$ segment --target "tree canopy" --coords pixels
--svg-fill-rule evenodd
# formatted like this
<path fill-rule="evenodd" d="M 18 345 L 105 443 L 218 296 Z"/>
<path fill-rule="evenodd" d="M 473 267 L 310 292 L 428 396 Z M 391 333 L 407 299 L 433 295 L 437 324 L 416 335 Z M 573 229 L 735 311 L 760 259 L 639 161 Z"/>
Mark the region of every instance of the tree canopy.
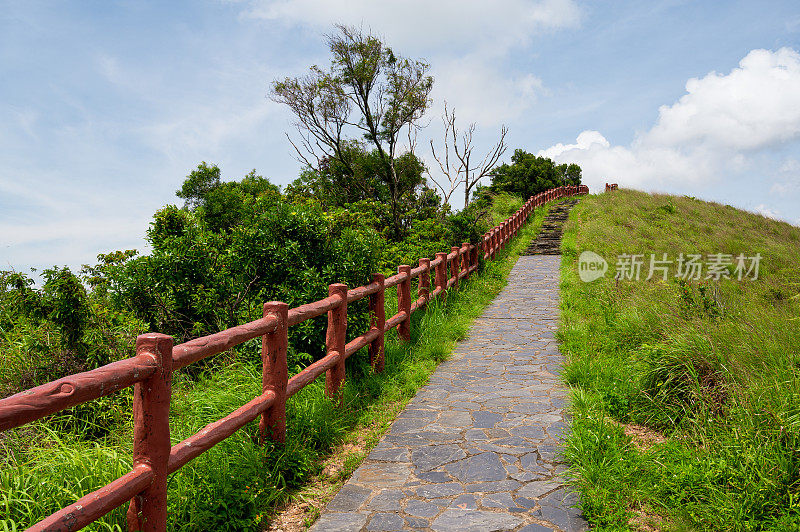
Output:
<path fill-rule="evenodd" d="M 429 96 L 433 85 L 433 78 L 427 74 L 429 65 L 423 61 L 405 58 L 397 54 L 377 36 L 349 26 L 336 25 L 337 32 L 327 37 L 331 56 L 331 66 L 327 71 L 313 65 L 305 76 L 274 81 L 271 88 L 271 96 L 275 101 L 287 105 L 294 114 L 299 137 L 291 141 L 301 161 L 317 172 L 324 172 L 326 165 L 337 164 L 341 172 L 351 178 L 355 187 L 361 187 L 359 163 L 364 160 L 358 154 L 373 148 L 375 176 L 387 187 L 394 237 L 400 239 L 403 231 L 401 202 L 408 191 L 421 185 L 402 171 L 403 155 L 414 151 L 413 138 L 421 118 L 431 103 Z M 407 146 L 402 144 L 404 132 L 409 140 Z"/>
<path fill-rule="evenodd" d="M 502 164 L 493 171 L 490 189 L 494 192 L 506 192 L 526 199 L 548 189 L 564 185 L 577 185 L 581 183 L 581 167 L 576 164 L 557 164 L 549 158 L 536 156 L 521 149 L 516 149 L 511 159 L 511 164 Z"/>

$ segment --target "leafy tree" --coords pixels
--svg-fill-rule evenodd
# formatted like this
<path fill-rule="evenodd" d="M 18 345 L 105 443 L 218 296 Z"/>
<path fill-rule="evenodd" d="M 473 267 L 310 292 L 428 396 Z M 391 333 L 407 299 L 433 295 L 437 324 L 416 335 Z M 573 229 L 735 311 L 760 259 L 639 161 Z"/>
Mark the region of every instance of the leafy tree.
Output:
<path fill-rule="evenodd" d="M 129 259 L 137 255 L 138 251 L 134 249 L 128 250 L 120 250 L 107 253 L 101 253 L 97 255 L 98 264 L 93 266 L 84 264 L 81 269 L 81 273 L 86 284 L 97 294 L 105 294 L 107 289 L 108 281 L 106 273 L 109 268 L 123 263 Z"/>
<path fill-rule="evenodd" d="M 177 336 L 178 342 L 208 334 L 255 319 L 261 315 L 263 301 L 283 300 L 293 307 L 326 297 L 329 283 L 343 282 L 355 287 L 368 282 L 376 270 L 382 246 L 380 237 L 372 229 L 356 222 L 340 223 L 335 213 L 325 213 L 316 205 L 295 205 L 269 195 L 261 195 L 241 208 L 239 223 L 221 230 L 212 227 L 199 207 L 194 212 L 169 205 L 156 213 L 146 237 L 153 249 L 152 254 L 133 258 L 105 269 L 110 296 L 118 307 L 129 309 L 153 330 Z M 303 360 L 303 353 L 321 354 L 324 341 L 325 323 L 315 319 L 290 329 L 293 364 Z M 353 304 L 351 316 L 353 327 L 366 328 L 367 313 L 364 305 Z"/>
<path fill-rule="evenodd" d="M 504 164 L 496 168 L 492 175 L 492 183 L 488 190 L 492 192 L 505 192 L 519 196 L 525 199 L 547 189 L 564 185 L 578 185 L 581 181 L 581 168 L 576 164 L 562 164 L 558 165 L 548 158 L 536 156 L 521 149 L 516 149 L 512 157 L 511 164 Z"/>
<path fill-rule="evenodd" d="M 390 206 L 390 189 L 379 177 L 381 161 L 376 149 L 370 152 L 362 151 L 356 145 L 354 149 L 353 160 L 357 174 L 353 177 L 341 163 L 332 159 L 326 160 L 319 171 L 306 169 L 297 180 L 286 187 L 286 200 L 298 203 L 317 203 L 327 210 L 346 209 L 363 210 L 367 203 L 377 203 L 368 209 L 375 215 L 371 219 L 371 225 L 386 237 L 394 240 L 394 215 L 397 215 L 403 235 L 407 236 L 413 221 L 431 218 L 441 219 L 444 213 L 439 196 L 428 186 L 423 174 L 425 167 L 421 160 L 412 153 L 407 152 L 397 158 L 396 166 L 404 191 L 396 213 L 380 205 Z"/>
<path fill-rule="evenodd" d="M 336 25 L 337 33 L 328 36 L 328 45 L 332 56 L 331 67 L 327 72 L 313 65 L 307 75 L 273 82 L 270 95 L 275 101 L 287 105 L 295 115 L 299 141 L 291 141 L 301 161 L 317 172 L 324 172 L 326 164 L 340 165 L 342 173 L 350 177 L 355 188 L 363 185 L 363 193 L 369 193 L 370 183 L 360 180 L 359 155 L 368 145 L 375 150 L 375 176 L 386 186 L 392 219 L 392 232 L 395 239 L 400 239 L 403 233 L 402 206 L 405 194 L 420 185 L 419 181 L 403 170 L 403 153 L 413 153 L 414 141 L 403 151 L 401 143 L 404 131 L 410 139 L 419 127 L 418 122 L 430 104 L 429 95 L 433 85 L 433 78 L 427 74 L 429 67 L 425 62 L 400 57 L 378 37 L 352 27 Z"/>
<path fill-rule="evenodd" d="M 41 273 L 45 280 L 41 294 L 41 304 L 46 313 L 47 319 L 58 326 L 60 330 L 63 348 L 77 352 L 81 355 L 85 354 L 85 346 L 81 340 L 91 320 L 88 298 L 85 288 L 78 278 L 67 267 L 61 268 L 55 267 L 51 269 L 46 269 Z"/>
<path fill-rule="evenodd" d="M 181 188 L 175 195 L 185 200 L 184 208 L 198 213 L 212 231 L 229 230 L 240 222 L 245 212 L 258 197 L 265 196 L 275 199 L 280 197 L 279 188 L 252 170 L 239 182 L 221 182 L 221 171 L 217 165 L 203 162 L 188 175 Z"/>
<path fill-rule="evenodd" d="M 207 194 L 221 184 L 219 166 L 213 164 L 209 166 L 205 161 L 198 165 L 197 169 L 192 171 L 184 182 L 181 189 L 176 191 L 176 195 L 185 200 L 185 207 L 192 210 L 203 203 Z"/>

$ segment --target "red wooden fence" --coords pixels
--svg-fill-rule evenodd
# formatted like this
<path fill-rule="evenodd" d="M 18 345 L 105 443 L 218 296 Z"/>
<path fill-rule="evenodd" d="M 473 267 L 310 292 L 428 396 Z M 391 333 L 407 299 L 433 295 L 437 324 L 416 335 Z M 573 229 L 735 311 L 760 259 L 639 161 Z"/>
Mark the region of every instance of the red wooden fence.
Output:
<path fill-rule="evenodd" d="M 516 213 L 484 235 L 479 246 L 465 243 L 447 253 L 437 253 L 435 259 L 420 259 L 418 267 L 399 266 L 397 275 L 387 278 L 377 273 L 370 284 L 352 289 L 343 284 L 331 284 L 327 298 L 290 309 L 284 302 L 267 302 L 261 319 L 174 346 L 171 336 L 155 333 L 140 335 L 136 340 L 136 356 L 86 372 L 72 375 L 0 400 L 0 431 L 8 430 L 130 386 L 134 386 L 133 418 L 134 422 L 133 466 L 130 472 L 30 527 L 28 531 L 49 531 L 78 530 L 128 501 L 128 530 L 165 531 L 167 515 L 167 476 L 258 417 L 260 438 L 282 442 L 286 434 L 286 400 L 325 372 L 326 395 L 336 397 L 345 378 L 345 359 L 363 347 L 368 347 L 370 362 L 378 373 L 384 369 L 384 334 L 397 326 L 399 338 L 409 341 L 411 314 L 470 276 L 478 267 L 478 253 L 482 252 L 484 259 L 492 259 L 519 230 L 535 207 L 558 198 L 588 193 L 588 186 L 560 186 L 532 197 Z M 206 426 L 199 432 L 174 446 L 170 445 L 169 412 L 173 371 L 257 337 L 262 337 L 263 393 L 227 416 Z M 288 327 L 326 313 L 328 317 L 325 356 L 289 379 L 287 367 Z M 347 342 L 347 304 L 369 297 L 372 324 L 367 332 Z M 384 290 L 397 285 L 398 312 L 388 320 L 385 316 Z M 414 278 L 419 278 L 416 299 L 412 300 L 411 285 Z M 434 272 L 434 290 L 430 290 L 430 270 Z"/>

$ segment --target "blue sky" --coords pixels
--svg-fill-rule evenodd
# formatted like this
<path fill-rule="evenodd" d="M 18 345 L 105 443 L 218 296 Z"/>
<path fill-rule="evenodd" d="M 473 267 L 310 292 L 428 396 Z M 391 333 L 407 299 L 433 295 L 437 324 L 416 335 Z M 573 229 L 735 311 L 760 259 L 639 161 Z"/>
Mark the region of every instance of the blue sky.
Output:
<path fill-rule="evenodd" d="M 371 28 L 402 54 L 427 59 L 435 76 L 434 105 L 419 136 L 418 153 L 429 162 L 428 138 L 440 139 L 439 118 L 443 101 L 455 108 L 461 125 L 476 122 L 478 148 L 489 148 L 503 123 L 509 127 L 510 152 L 516 147 L 583 165 L 585 181 L 596 191 L 606 180 L 637 188 L 692 195 L 741 207 L 800 224 L 800 5 L 796 2 L 613 2 L 566 0 L 452 1 L 282 0 L 276 1 L 164 2 L 2 2 L 0 27 L 0 270 L 93 263 L 98 253 L 127 248 L 146 250 L 143 237 L 153 212 L 165 204 L 180 202 L 173 194 L 188 173 L 202 160 L 219 164 L 225 179 L 239 179 L 252 169 L 281 186 L 297 177 L 300 167 L 283 133 L 292 130 L 288 112 L 265 97 L 271 80 L 303 73 L 311 64 L 328 65 L 324 36 L 337 21 Z"/>

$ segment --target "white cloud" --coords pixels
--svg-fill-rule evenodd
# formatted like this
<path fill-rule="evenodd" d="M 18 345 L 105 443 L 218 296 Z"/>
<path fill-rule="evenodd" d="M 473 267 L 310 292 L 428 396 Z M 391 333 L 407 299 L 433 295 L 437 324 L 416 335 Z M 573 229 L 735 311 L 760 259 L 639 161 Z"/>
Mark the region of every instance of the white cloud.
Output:
<path fill-rule="evenodd" d="M 431 72 L 435 78 L 433 98 L 439 111 L 445 97 L 465 121 L 487 126 L 494 126 L 520 116 L 543 89 L 541 80 L 530 72 L 508 75 L 501 63 L 513 49 L 526 46 L 533 36 L 550 31 L 577 26 L 581 19 L 581 11 L 574 0 L 499 0 L 495 2 L 447 0 L 433 2 L 426 0 L 385 1 L 359 0 L 265 0 L 251 2 L 242 16 L 295 26 L 321 33 L 331 32 L 335 23 L 362 26 L 385 37 L 387 43 L 405 55 L 414 57 L 422 56 L 432 65 Z M 436 56 L 429 56 L 433 49 Z"/>
<path fill-rule="evenodd" d="M 780 213 L 776 210 L 770 208 L 763 204 L 760 204 L 755 207 L 755 212 L 765 217 L 776 220 L 780 219 Z"/>
<path fill-rule="evenodd" d="M 785 195 L 794 192 L 800 191 L 800 161 L 793 158 L 789 158 L 783 162 L 778 172 L 778 179 L 770 189 L 770 193 L 778 195 Z"/>
<path fill-rule="evenodd" d="M 555 158 L 564 153 L 576 150 L 590 151 L 595 147 L 602 150 L 610 148 L 610 143 L 599 131 L 587 130 L 580 133 L 575 144 L 566 144 L 559 143 L 547 149 L 540 152 L 540 156 Z"/>
<path fill-rule="evenodd" d="M 751 51 L 730 74 L 722 75 L 713 72 L 701 79 L 691 78 L 686 85 L 687 93 L 674 106 L 661 106 L 656 126 L 642 139 L 645 144 L 675 146 L 687 146 L 699 143 L 716 148 L 734 150 L 756 150 L 797 138 L 800 133 L 800 54 L 789 48 L 782 48 L 775 52 L 761 49 Z"/>
<path fill-rule="evenodd" d="M 174 111 L 168 116 L 159 121 L 142 128 L 142 136 L 155 149 L 160 151 L 173 160 L 180 161 L 193 158 L 198 160 L 204 157 L 215 156 L 226 143 L 256 138 L 267 126 L 268 118 L 274 114 L 275 108 L 267 105 L 260 100 L 253 104 L 243 104 L 236 102 L 227 102 L 223 105 L 199 105 L 195 102 L 193 108 Z"/>
<path fill-rule="evenodd" d="M 498 0 L 494 2 L 453 0 L 440 0 L 433 2 L 429 0 L 387 0 L 380 2 L 369 0 L 258 0 L 251 3 L 243 16 L 310 27 L 316 30 L 330 31 L 334 23 L 363 26 L 384 35 L 393 46 L 414 50 L 445 48 L 457 50 L 474 48 L 477 43 L 491 42 L 496 49 L 527 42 L 533 32 L 575 26 L 580 20 L 581 12 L 574 0 L 541 0 L 533 2 L 524 0 Z"/>
<path fill-rule="evenodd" d="M 542 81 L 530 73 L 520 76 L 505 76 L 497 65 L 480 57 L 473 55 L 441 61 L 433 69 L 433 74 L 436 80 L 432 96 L 434 103 L 433 117 L 440 114 L 442 104 L 446 100 L 449 108 L 455 109 L 460 123 L 469 123 L 474 122 L 482 126 L 489 127 L 509 122 L 519 116 L 522 110 L 531 105 L 542 88 Z"/>
<path fill-rule="evenodd" d="M 757 152 L 780 147 L 800 139 L 800 53 L 787 47 L 775 51 L 753 50 L 727 75 L 712 72 L 702 78 L 692 78 L 686 84 L 686 94 L 673 105 L 660 107 L 658 120 L 651 129 L 637 136 L 630 146 L 614 146 L 597 131 L 583 131 L 575 144 L 558 144 L 539 153 L 564 162 L 576 162 L 582 166 L 586 182 L 595 189 L 601 187 L 605 181 L 651 189 L 670 184 L 708 185 L 717 182 L 730 173 L 741 173 L 753 164 L 753 157 Z"/>

